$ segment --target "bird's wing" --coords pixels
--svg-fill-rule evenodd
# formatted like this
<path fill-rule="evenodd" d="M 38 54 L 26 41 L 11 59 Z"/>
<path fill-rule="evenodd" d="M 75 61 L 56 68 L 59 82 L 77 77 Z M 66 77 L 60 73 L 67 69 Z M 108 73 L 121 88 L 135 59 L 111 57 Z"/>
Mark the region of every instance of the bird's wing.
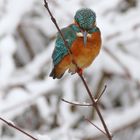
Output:
<path fill-rule="evenodd" d="M 68 51 L 60 34 L 61 33 L 58 33 L 57 38 L 55 44 L 55 48 L 52 55 L 53 63 L 55 65 L 56 65 L 62 60 L 64 56 L 68 54 Z M 64 28 L 61 30 L 64 37 L 67 42 L 67 43 L 69 47 L 69 49 L 76 38 L 76 33 L 70 26 L 66 28 Z"/>

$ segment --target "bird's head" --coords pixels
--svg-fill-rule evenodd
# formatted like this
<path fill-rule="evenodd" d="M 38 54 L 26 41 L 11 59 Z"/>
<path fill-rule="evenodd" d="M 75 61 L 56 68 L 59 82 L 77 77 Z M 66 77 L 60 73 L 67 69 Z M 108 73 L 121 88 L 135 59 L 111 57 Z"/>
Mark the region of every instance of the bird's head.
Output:
<path fill-rule="evenodd" d="M 78 10 L 75 15 L 74 18 L 76 23 L 82 31 L 84 39 L 84 43 L 86 46 L 87 36 L 87 32 L 95 26 L 96 26 L 96 16 L 95 12 L 88 8 L 83 8 L 79 10 Z"/>

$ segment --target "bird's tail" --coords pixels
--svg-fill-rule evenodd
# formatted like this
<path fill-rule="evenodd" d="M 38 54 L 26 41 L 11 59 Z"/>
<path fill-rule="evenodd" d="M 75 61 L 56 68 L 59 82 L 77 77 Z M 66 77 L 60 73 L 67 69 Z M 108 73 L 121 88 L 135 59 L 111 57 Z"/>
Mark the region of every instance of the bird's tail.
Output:
<path fill-rule="evenodd" d="M 55 69 L 57 68 L 53 68 L 49 76 L 53 78 L 53 79 L 57 79 L 55 78 L 60 79 L 63 75 L 65 73 L 60 73 L 60 72 Z"/>

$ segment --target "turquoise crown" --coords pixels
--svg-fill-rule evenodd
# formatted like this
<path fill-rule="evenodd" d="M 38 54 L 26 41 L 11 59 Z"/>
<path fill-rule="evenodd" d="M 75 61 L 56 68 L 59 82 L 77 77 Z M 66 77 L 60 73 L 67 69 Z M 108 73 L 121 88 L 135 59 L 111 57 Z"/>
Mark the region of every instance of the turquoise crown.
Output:
<path fill-rule="evenodd" d="M 83 8 L 79 10 L 78 10 L 75 15 L 74 18 L 76 22 L 77 22 L 81 29 L 82 28 L 84 30 L 88 30 L 92 28 L 96 20 L 96 16 L 95 12 L 88 8 Z"/>

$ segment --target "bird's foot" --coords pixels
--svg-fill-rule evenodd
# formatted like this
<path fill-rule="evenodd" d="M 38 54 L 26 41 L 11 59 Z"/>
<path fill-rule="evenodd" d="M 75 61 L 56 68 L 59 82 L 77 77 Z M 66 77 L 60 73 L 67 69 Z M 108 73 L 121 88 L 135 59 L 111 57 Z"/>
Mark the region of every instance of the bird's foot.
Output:
<path fill-rule="evenodd" d="M 77 73 L 80 75 L 84 74 L 83 73 L 83 69 L 81 68 L 77 68 Z"/>
<path fill-rule="evenodd" d="M 76 73 L 75 71 L 71 71 L 70 68 L 68 72 L 72 75 Z"/>

